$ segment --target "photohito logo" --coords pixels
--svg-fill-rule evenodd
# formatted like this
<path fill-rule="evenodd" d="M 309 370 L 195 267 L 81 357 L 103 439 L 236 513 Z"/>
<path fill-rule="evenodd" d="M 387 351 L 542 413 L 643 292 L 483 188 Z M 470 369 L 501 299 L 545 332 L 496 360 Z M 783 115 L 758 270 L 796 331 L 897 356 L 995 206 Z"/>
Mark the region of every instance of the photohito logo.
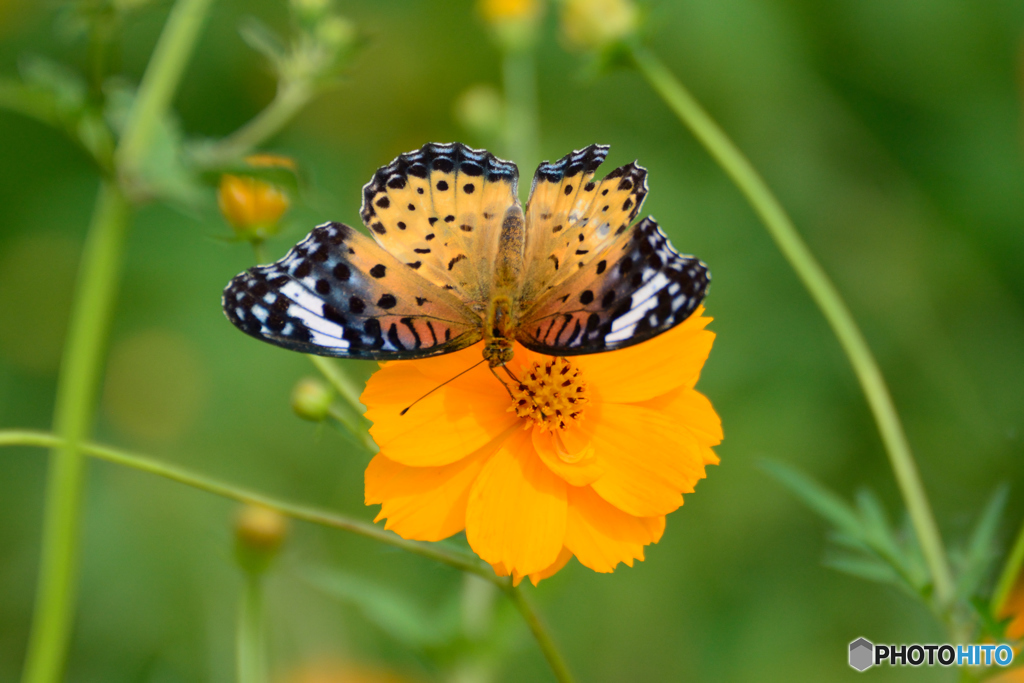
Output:
<path fill-rule="evenodd" d="M 961 645 L 940 644 L 876 645 L 862 637 L 849 643 L 849 666 L 862 672 L 871 667 L 886 662 L 891 666 L 933 666 L 937 664 L 945 667 L 954 666 L 1008 666 L 1013 662 L 1014 652 L 1007 644 Z"/>

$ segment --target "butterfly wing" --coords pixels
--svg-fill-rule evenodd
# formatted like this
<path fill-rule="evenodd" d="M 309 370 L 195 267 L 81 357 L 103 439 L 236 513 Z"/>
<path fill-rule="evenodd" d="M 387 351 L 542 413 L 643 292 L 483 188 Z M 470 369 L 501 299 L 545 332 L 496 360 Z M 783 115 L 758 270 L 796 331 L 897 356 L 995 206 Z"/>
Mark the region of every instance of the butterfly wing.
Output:
<path fill-rule="evenodd" d="M 517 203 L 518 168 L 513 164 L 500 159 L 485 150 L 477 150 L 458 143 L 442 144 L 430 143 L 418 150 L 400 155 L 388 165 L 380 168 L 363 190 L 362 218 L 376 241 L 386 250 L 435 285 L 451 291 L 464 301 L 483 303 L 488 298 L 502 220 L 507 209 Z"/>
<path fill-rule="evenodd" d="M 285 348 L 318 355 L 381 360 L 421 358 L 451 352 L 473 344 L 481 338 L 481 320 L 454 295 L 420 277 L 414 270 L 370 239 L 341 223 L 328 223 L 317 227 L 277 263 L 253 268 L 233 278 L 224 291 L 222 305 L 229 320 L 246 334 Z"/>
<path fill-rule="evenodd" d="M 555 162 L 546 162 L 538 166 L 526 210 L 526 239 L 525 256 L 527 271 L 521 299 L 525 307 L 529 307 L 602 253 L 625 232 L 639 211 L 647 193 L 646 170 L 634 163 L 616 169 L 600 180 L 595 180 L 595 171 L 607 155 L 608 147 L 604 145 L 592 145 L 572 153 Z"/>
<path fill-rule="evenodd" d="M 562 356 L 593 353 L 621 348 L 642 342 L 675 326 L 691 315 L 705 296 L 710 279 L 707 267 L 695 257 L 678 254 L 654 220 L 648 217 L 619 236 L 617 241 L 573 275 L 551 290 L 524 315 L 517 331 L 517 340 L 531 350 L 548 355 Z"/>

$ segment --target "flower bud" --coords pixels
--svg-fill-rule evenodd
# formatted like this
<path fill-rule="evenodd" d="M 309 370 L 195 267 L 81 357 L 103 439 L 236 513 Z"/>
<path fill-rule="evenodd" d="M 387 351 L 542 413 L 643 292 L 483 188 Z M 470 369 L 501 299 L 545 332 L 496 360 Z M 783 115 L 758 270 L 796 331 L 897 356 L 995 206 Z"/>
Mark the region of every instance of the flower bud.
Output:
<path fill-rule="evenodd" d="M 251 573 L 262 573 L 269 565 L 286 537 L 288 526 L 287 519 L 276 511 L 259 505 L 247 504 L 240 511 L 235 522 L 236 556 L 242 568 Z"/>
<path fill-rule="evenodd" d="M 491 28 L 497 42 L 507 49 L 519 49 L 530 45 L 533 41 L 543 8 L 541 0 L 480 0 L 478 4 L 480 15 Z"/>
<path fill-rule="evenodd" d="M 293 410 L 300 418 L 311 421 L 320 422 L 327 418 L 333 397 L 333 393 L 329 387 L 319 379 L 308 377 L 299 381 L 294 387 L 291 397 L 291 405 Z"/>
<path fill-rule="evenodd" d="M 335 51 L 339 51 L 352 45 L 357 40 L 357 31 L 355 25 L 346 18 L 339 16 L 331 16 L 324 19 L 317 24 L 314 34 L 321 43 Z"/>
<path fill-rule="evenodd" d="M 631 0 L 563 0 L 561 23 L 564 37 L 572 47 L 585 50 L 599 50 L 629 37 L 636 32 L 639 22 L 639 12 Z"/>
<path fill-rule="evenodd" d="M 260 242 L 277 232 L 281 218 L 290 206 L 290 199 L 283 189 L 265 180 L 255 177 L 231 174 L 223 174 L 218 189 L 218 203 L 223 216 L 241 238 Z M 285 157 L 267 154 L 250 155 L 245 160 L 252 168 L 283 168 L 295 171 L 294 161 Z"/>
<path fill-rule="evenodd" d="M 332 0 L 291 0 L 290 4 L 293 12 L 302 21 L 310 23 L 314 23 L 325 17 L 332 8 Z"/>
<path fill-rule="evenodd" d="M 454 112 L 456 120 L 468 131 L 477 137 L 485 140 L 496 139 L 501 133 L 504 115 L 504 103 L 500 93 L 493 85 L 479 84 L 470 87 L 459 96 L 454 105 Z"/>

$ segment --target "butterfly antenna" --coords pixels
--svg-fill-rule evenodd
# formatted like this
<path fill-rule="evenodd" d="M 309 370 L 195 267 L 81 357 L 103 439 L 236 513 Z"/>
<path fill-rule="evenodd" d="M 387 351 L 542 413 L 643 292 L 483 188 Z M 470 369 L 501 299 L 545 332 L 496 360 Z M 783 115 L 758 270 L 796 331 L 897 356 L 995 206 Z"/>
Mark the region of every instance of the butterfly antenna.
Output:
<path fill-rule="evenodd" d="M 474 369 L 487 360 L 483 359 L 437 386 L 421 396 L 400 412 L 400 416 L 404 416 L 412 407 L 436 391 Z"/>

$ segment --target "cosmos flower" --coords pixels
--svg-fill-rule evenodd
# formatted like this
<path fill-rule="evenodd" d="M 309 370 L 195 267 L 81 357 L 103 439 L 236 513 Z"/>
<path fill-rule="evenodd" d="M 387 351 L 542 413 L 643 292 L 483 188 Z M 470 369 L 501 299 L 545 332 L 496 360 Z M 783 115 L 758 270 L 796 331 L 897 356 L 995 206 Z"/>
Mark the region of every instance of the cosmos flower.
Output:
<path fill-rule="evenodd" d="M 383 505 L 376 520 L 386 519 L 386 527 L 408 539 L 438 541 L 465 530 L 469 545 L 501 575 L 511 575 L 516 583 L 528 575 L 534 583 L 560 570 L 572 556 L 596 572 L 612 572 L 617 565 L 644 559 L 644 547 L 661 539 L 667 514 L 677 509 L 705 473 L 705 465 L 719 463 L 712 449 L 723 438 L 719 418 L 706 396 L 693 389 L 715 338 L 701 307 L 685 323 L 643 344 L 605 353 L 561 358 L 542 356 L 517 345 L 506 386 L 483 364 L 437 388 L 481 359 L 478 346 L 435 358 L 387 363 L 371 378 L 362 397 L 380 451 L 365 471 L 365 503 Z M 435 388 L 404 415 L 402 410 Z"/>

